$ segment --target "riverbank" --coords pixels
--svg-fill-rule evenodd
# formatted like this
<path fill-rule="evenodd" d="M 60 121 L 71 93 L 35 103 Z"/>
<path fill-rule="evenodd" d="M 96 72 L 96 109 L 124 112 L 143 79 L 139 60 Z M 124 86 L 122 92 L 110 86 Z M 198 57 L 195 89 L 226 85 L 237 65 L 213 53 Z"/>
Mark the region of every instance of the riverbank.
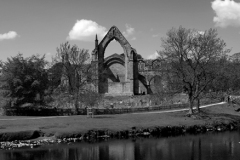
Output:
<path fill-rule="evenodd" d="M 189 133 L 194 133 L 212 131 L 220 131 L 236 129 L 239 125 L 240 121 L 240 113 L 235 111 L 237 109 L 226 104 L 221 104 L 202 109 L 202 114 L 190 117 L 186 116 L 187 111 L 168 113 L 134 114 L 110 115 L 97 115 L 92 118 L 87 118 L 87 115 L 56 117 L 50 118 L 30 117 L 18 117 L 0 116 L 0 137 L 0 141 L 28 140 L 43 137 L 49 137 L 54 140 L 68 138 L 77 138 L 74 140 L 93 140 L 97 138 L 107 138 L 111 137 L 120 138 L 125 138 L 133 136 L 146 136 L 151 135 L 155 136 L 174 135 Z"/>

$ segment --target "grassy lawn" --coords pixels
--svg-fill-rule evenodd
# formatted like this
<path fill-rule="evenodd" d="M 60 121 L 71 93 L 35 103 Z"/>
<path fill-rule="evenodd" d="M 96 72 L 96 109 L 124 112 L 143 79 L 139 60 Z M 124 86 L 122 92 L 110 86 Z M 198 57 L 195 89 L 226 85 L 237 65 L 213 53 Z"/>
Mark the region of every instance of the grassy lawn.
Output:
<path fill-rule="evenodd" d="M 159 126 L 165 126 L 170 125 L 172 126 L 185 125 L 185 126 L 202 124 L 220 122 L 226 123 L 232 121 L 240 120 L 240 113 L 235 111 L 236 108 L 230 107 L 226 104 L 214 106 L 207 108 L 202 109 L 204 116 L 195 118 L 186 116 L 186 112 L 167 113 L 145 114 L 133 114 L 111 115 L 98 115 L 93 118 L 89 118 L 85 115 L 72 116 L 68 117 L 63 117 L 40 119 L 21 119 L 27 117 L 10 116 L 0 116 L 0 119 L 20 119 L 22 120 L 8 120 L 0 121 L 0 133 L 9 132 L 14 132 L 30 130 L 39 130 L 43 131 L 47 135 L 58 134 L 62 134 L 83 133 L 89 130 L 96 129 L 107 129 L 113 131 L 118 131 L 132 128 L 133 127 L 140 127 L 145 128 Z M 31 116 L 27 118 L 32 118 Z"/>

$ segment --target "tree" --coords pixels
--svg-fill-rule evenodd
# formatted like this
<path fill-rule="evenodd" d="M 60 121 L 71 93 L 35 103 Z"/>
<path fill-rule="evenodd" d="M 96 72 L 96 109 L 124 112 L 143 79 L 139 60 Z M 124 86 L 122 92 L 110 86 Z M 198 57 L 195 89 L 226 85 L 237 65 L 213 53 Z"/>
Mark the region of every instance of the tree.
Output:
<path fill-rule="evenodd" d="M 219 75 L 214 81 L 210 88 L 211 89 L 215 91 L 227 92 L 230 90 L 235 91 L 233 92 L 239 91 L 240 87 L 239 80 L 240 82 L 240 74 L 239 72 L 240 68 L 239 53 L 235 54 L 231 55 L 233 56 L 226 56 L 224 57 L 220 60 L 217 68 L 218 68 Z"/>
<path fill-rule="evenodd" d="M 98 104 L 102 99 L 102 95 L 99 94 L 92 90 L 88 90 L 87 92 L 84 92 L 80 94 L 80 101 L 84 104 L 85 104 L 86 107 L 90 107 L 91 108 Z"/>
<path fill-rule="evenodd" d="M 59 63 L 56 63 L 48 69 L 49 83 L 50 86 L 49 87 L 50 93 L 52 93 L 54 89 L 58 88 L 61 83 L 62 74 L 63 68 L 63 63 L 61 62 L 57 62 Z"/>
<path fill-rule="evenodd" d="M 15 57 L 8 58 L 6 62 L 2 62 L 1 64 L 2 70 L 2 74 L 0 79 L 1 85 L 1 90 L 3 94 L 4 97 L 9 99 L 14 106 L 18 106 L 25 103 L 43 103 L 44 101 L 45 90 L 48 88 L 48 78 L 46 70 L 44 69 L 47 62 L 44 60 L 45 56 L 41 57 L 34 55 L 25 59 L 22 55 L 23 54 L 19 54 Z"/>
<path fill-rule="evenodd" d="M 189 114 L 193 114 L 193 106 L 195 100 L 200 101 L 201 95 L 205 91 L 207 86 L 217 77 L 216 66 L 217 62 L 230 50 L 225 49 L 226 45 L 224 41 L 218 37 L 217 30 L 213 29 L 210 29 L 204 32 L 199 32 L 193 29 L 186 29 L 180 26 L 178 29 L 173 28 L 167 32 L 167 37 L 161 39 L 161 45 L 162 49 L 163 50 L 159 51 L 160 59 L 164 61 L 171 66 L 169 70 L 170 77 L 177 79 L 177 81 L 181 82 L 181 90 L 178 91 L 187 93 L 189 100 Z M 198 106 L 198 112 L 199 110 L 199 104 Z"/>
<path fill-rule="evenodd" d="M 78 108 L 78 105 L 80 93 L 85 92 L 89 89 L 89 85 L 91 84 L 92 80 L 92 69 L 91 65 L 89 61 L 90 57 L 88 50 L 84 49 L 80 49 L 75 45 L 72 46 L 68 42 L 61 44 L 57 49 L 57 53 L 55 61 L 62 64 L 62 76 L 61 81 L 63 88 L 65 88 L 69 95 L 73 96 L 75 100 L 75 107 Z"/>

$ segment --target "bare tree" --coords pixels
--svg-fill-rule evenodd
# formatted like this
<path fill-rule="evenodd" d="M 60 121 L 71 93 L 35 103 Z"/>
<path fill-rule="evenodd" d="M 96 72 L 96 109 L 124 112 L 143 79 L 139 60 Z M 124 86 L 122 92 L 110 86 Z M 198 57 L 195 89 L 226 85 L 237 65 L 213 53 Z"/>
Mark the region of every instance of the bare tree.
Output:
<path fill-rule="evenodd" d="M 207 86 L 213 81 L 216 76 L 216 69 L 214 69 L 218 60 L 230 50 L 225 49 L 226 45 L 224 41 L 218 37 L 217 30 L 213 29 L 210 29 L 204 32 L 200 32 L 192 29 L 186 29 L 180 26 L 178 29 L 173 28 L 167 32 L 167 37 L 162 38 L 161 46 L 163 50 L 159 51 L 160 59 L 164 61 L 171 66 L 169 70 L 170 77 L 172 77 L 181 83 L 181 90 L 178 91 L 187 93 L 189 100 L 189 114 L 193 114 L 193 109 L 194 101 L 197 100 L 198 102 L 198 112 L 199 110 L 200 99 Z"/>
<path fill-rule="evenodd" d="M 90 61 L 90 56 L 87 49 L 80 49 L 75 45 L 71 46 L 68 42 L 62 44 L 57 49 L 57 54 L 55 60 L 55 62 L 61 62 L 63 67 L 62 66 L 62 71 L 61 86 L 66 89 L 66 90 L 70 96 L 71 95 L 75 100 L 75 107 L 77 108 L 78 106 L 79 96 L 81 92 L 84 92 L 89 89 L 88 87 L 91 82 L 92 72 Z"/>

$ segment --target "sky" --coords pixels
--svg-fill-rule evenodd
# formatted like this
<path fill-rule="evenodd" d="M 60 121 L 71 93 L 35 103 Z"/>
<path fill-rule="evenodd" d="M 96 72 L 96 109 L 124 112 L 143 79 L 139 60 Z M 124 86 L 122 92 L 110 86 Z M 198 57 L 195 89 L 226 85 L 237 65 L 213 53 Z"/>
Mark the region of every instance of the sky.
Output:
<path fill-rule="evenodd" d="M 21 52 L 25 58 L 35 54 L 45 55 L 47 60 L 51 61 L 51 57 L 56 56 L 56 48 L 68 40 L 72 45 L 76 44 L 80 49 L 88 49 L 90 54 L 94 48 L 95 36 L 97 34 L 100 42 L 111 26 L 115 25 L 121 31 L 133 48 L 144 58 L 156 58 L 156 51 L 161 50 L 161 38 L 166 36 L 167 31 L 174 27 L 175 28 L 182 26 L 189 29 L 196 29 L 200 31 L 204 31 L 213 28 L 217 29 L 220 37 L 226 42 L 228 48 L 232 49 L 230 54 L 240 52 L 240 0 L 146 0 L 0 0 L 0 60 L 4 61 L 9 57 L 15 56 Z M 105 56 L 108 56 L 114 53 L 123 53 L 123 50 L 117 41 L 112 41 L 106 49 Z"/>

